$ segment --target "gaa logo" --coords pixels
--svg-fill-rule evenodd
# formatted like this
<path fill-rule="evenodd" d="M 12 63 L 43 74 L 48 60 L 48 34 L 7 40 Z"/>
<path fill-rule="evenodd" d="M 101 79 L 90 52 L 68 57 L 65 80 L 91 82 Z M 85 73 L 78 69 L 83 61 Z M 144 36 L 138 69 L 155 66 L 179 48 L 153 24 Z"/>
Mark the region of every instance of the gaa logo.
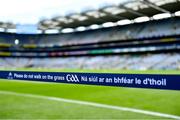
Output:
<path fill-rule="evenodd" d="M 8 74 L 7 80 L 8 79 L 13 79 L 13 76 L 11 72 Z"/>
<path fill-rule="evenodd" d="M 78 75 L 68 74 L 66 77 L 66 78 L 68 82 L 79 82 L 79 80 L 77 76 Z"/>

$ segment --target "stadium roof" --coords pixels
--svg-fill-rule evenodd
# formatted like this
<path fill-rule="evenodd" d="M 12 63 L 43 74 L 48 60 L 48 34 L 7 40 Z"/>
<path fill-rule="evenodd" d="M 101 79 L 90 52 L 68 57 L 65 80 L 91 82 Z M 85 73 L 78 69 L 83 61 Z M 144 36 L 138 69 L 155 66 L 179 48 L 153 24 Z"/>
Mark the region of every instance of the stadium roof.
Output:
<path fill-rule="evenodd" d="M 51 19 L 45 19 L 40 21 L 38 25 L 39 30 L 43 30 L 56 29 L 61 30 L 65 28 L 75 28 L 79 27 L 80 31 L 82 29 L 83 31 L 83 27 L 92 26 L 93 24 L 95 28 L 96 26 L 94 25 L 100 25 L 109 26 L 113 26 L 112 22 L 115 22 L 119 24 L 125 24 L 129 22 L 127 21 L 138 21 L 136 22 L 147 21 L 153 19 L 159 19 L 173 16 L 175 12 L 180 11 L 180 0 L 130 0 L 132 1 L 127 1 L 116 5 L 112 4 L 105 5 L 101 7 L 98 9 L 94 9 L 88 8 L 82 12 L 79 13 L 75 12 L 70 13 L 64 16 L 58 16 L 54 17 Z"/>
<path fill-rule="evenodd" d="M 156 19 L 161 19 L 176 16 L 180 16 L 180 0 L 113 0 L 109 3 L 110 2 L 106 3 L 105 0 L 101 0 L 101 3 L 99 0 L 94 6 L 86 7 L 86 8 L 82 10 L 82 6 L 87 5 L 83 3 L 79 9 L 76 3 L 75 8 L 72 7 L 74 4 L 73 2 L 72 6 L 68 5 L 66 2 L 67 6 L 63 8 L 67 8 L 66 12 L 62 10 L 62 12 L 58 7 L 59 5 L 55 6 L 54 4 L 50 5 L 56 13 L 55 17 L 52 17 L 52 10 L 49 11 L 51 12 L 43 12 L 43 14 L 47 14 L 47 18 L 39 21 L 38 24 L 39 33 L 45 32 L 46 33 L 57 33 L 61 32 L 66 33 L 64 32 L 83 31 L 89 29 L 95 29 L 103 27 L 110 27 L 112 26 L 130 24 L 136 22 L 143 22 Z M 17 23 L 12 21 L 13 22 L 0 22 L 0 31 L 5 32 L 17 32 Z M 29 17 L 28 17 L 21 15 L 21 17 L 25 20 L 29 19 L 29 22 L 32 22 L 30 18 L 33 16 Z M 1 11 L 1 20 L 10 21 L 5 19 L 7 17 L 2 17 L 4 16 L 3 11 Z M 68 12 L 68 14 L 62 14 L 62 13 L 67 13 L 67 10 L 71 7 L 75 11 L 73 12 Z M 34 17 L 31 19 L 37 21 L 37 15 L 33 12 Z M 11 10 L 14 13 L 11 15 L 14 19 L 13 15 L 17 15 L 16 13 Z M 43 10 L 47 10 L 47 5 L 46 8 L 44 5 Z M 37 4 L 35 8 L 40 9 Z M 42 9 L 40 10 L 41 12 L 37 14 L 39 15 L 42 13 Z M 41 0 L 37 3 L 42 3 L 43 0 Z M 48 5 L 49 4 L 47 1 L 43 1 Z M 78 0 L 79 4 L 83 1 Z M 105 3 L 102 6 L 102 1 L 104 1 Z M 59 3 L 59 1 L 57 0 L 55 1 Z M 60 11 L 57 15 L 58 11 Z M 22 7 L 25 8 L 26 6 Z M 100 7 L 98 6 L 101 5 Z M 78 8 L 79 10 L 76 9 Z"/>

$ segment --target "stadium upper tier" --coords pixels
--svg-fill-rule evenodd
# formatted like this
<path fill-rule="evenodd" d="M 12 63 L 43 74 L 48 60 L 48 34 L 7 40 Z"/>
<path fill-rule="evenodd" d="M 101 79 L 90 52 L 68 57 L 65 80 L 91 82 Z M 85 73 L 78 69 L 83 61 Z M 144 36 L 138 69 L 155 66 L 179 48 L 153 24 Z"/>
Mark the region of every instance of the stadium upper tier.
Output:
<path fill-rule="evenodd" d="M 78 32 L 62 34 L 52 34 L 54 35 L 40 34 L 33 35 L 27 34 L 20 34 L 0 33 L 0 56 L 23 57 L 49 57 L 72 56 L 95 55 L 123 54 L 138 53 L 144 53 L 171 52 L 175 52 L 179 51 L 180 47 L 180 18 L 174 18 L 167 19 L 142 23 L 128 25 L 116 27 L 106 28 L 95 30 L 91 30 L 82 32 Z"/>
<path fill-rule="evenodd" d="M 3 44 L 8 44 L 15 45 L 15 40 L 17 39 L 19 40 L 19 44 L 23 44 L 45 46 L 51 46 L 55 45 L 58 46 L 77 44 L 98 42 L 105 41 L 123 40 L 134 39 L 138 39 L 156 37 L 160 37 L 174 35 L 180 35 L 180 19 L 179 17 L 176 17 L 167 19 L 161 20 L 159 20 L 141 23 L 139 23 L 128 25 L 105 28 L 95 30 L 91 30 L 80 32 L 67 33 L 47 35 L 45 34 L 37 34 L 32 35 L 26 34 L 3 33 L 0 33 L 0 43 Z"/>

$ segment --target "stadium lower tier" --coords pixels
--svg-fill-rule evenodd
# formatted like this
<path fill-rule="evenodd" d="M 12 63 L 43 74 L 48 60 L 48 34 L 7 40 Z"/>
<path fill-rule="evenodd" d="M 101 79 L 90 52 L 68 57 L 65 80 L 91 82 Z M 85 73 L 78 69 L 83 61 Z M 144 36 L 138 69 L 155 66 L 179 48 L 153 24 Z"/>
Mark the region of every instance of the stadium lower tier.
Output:
<path fill-rule="evenodd" d="M 57 58 L 0 58 L 0 67 L 3 68 L 24 68 L 28 67 L 37 68 L 48 68 L 69 69 L 119 69 L 140 70 L 147 70 L 151 69 L 160 70 L 180 70 L 180 53 L 163 53 L 161 54 L 155 54 L 135 55 L 128 55 L 102 56 L 82 57 L 77 57 Z"/>

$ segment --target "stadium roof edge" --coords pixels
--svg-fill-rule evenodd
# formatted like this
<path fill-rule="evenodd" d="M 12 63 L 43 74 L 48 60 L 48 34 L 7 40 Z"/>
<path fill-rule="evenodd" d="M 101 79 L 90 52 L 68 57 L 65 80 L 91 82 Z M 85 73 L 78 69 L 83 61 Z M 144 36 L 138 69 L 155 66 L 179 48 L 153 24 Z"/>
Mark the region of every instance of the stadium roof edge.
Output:
<path fill-rule="evenodd" d="M 151 17 L 157 14 L 166 13 L 175 13 L 175 12 L 180 10 L 180 1 L 178 0 L 130 0 L 132 1 L 128 1 L 118 4 L 120 5 L 111 5 L 103 6 L 98 9 L 94 9 L 86 10 L 80 13 L 72 13 L 66 16 L 58 16 L 46 21 L 50 21 L 49 24 L 45 24 L 43 23 L 47 20 L 41 21 L 39 23 L 39 29 L 44 30 L 52 29 L 55 28 L 55 30 L 58 26 L 60 29 L 67 28 L 76 28 L 80 26 L 86 26 L 84 27 L 90 26 L 94 24 L 100 25 L 107 22 L 116 22 L 120 20 L 126 19 L 133 20 L 139 17 L 148 16 L 146 17 Z M 58 24 L 54 25 L 55 19 L 57 18 L 62 19 L 66 19 L 64 20 L 58 21 Z M 76 19 L 75 17 L 76 15 Z"/>
<path fill-rule="evenodd" d="M 41 20 L 38 24 L 38 28 L 40 32 L 41 31 L 45 33 L 46 30 L 58 30 L 59 32 L 63 30 L 63 29 L 70 28 L 75 29 L 75 30 L 80 27 L 86 27 L 86 29 L 91 29 L 92 24 L 93 25 L 98 25 L 94 27 L 97 28 L 95 29 L 102 28 L 103 23 L 114 23 L 119 26 L 118 21 L 120 21 L 127 20 L 135 22 L 135 23 L 139 21 L 141 22 L 145 21 L 152 20 L 155 15 L 167 13 L 171 14 L 171 17 L 178 16 L 179 16 L 180 13 L 177 11 L 180 11 L 180 0 L 132 0 L 128 1 L 124 1 L 123 3 L 115 4 L 109 4 L 103 5 L 97 9 L 92 8 L 90 7 L 87 9 L 79 13 L 75 12 L 72 12 L 64 16 L 56 16 L 49 19 L 45 19 Z M 6 22 L 8 23 L 2 22 L 0 22 L 0 29 L 4 30 L 4 32 L 8 32 L 8 29 L 16 29 L 16 25 L 12 23 Z M 144 17 L 144 21 L 142 18 Z M 137 19 L 137 18 L 141 18 L 141 19 Z"/>

